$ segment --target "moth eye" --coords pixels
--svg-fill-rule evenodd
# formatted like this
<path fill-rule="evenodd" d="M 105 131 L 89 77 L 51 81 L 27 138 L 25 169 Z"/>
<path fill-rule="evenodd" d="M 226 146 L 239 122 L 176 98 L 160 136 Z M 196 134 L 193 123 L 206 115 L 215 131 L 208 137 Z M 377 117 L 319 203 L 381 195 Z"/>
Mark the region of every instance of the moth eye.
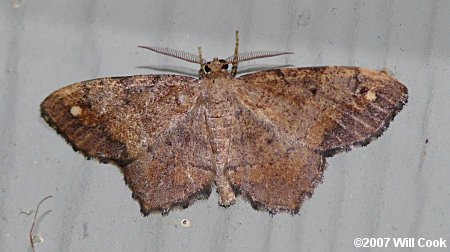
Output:
<path fill-rule="evenodd" d="M 210 67 L 207 65 L 205 65 L 204 68 L 205 72 L 207 72 L 207 73 L 211 71 Z"/>
<path fill-rule="evenodd" d="M 228 64 L 224 64 L 228 62 L 227 61 L 223 59 L 220 59 L 219 62 L 223 64 L 221 68 L 222 69 L 223 69 L 227 70 L 228 68 Z"/>

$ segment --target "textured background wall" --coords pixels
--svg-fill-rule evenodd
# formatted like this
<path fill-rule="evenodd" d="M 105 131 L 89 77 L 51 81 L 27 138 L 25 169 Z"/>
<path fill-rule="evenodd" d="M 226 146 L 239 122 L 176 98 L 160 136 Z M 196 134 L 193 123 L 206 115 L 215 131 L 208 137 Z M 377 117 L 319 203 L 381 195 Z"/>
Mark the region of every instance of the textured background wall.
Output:
<path fill-rule="evenodd" d="M 53 195 L 41 208 L 36 231 L 46 240 L 37 246 L 37 251 L 322 251 L 358 251 L 352 244 L 355 237 L 424 237 L 429 239 L 450 238 L 450 147 L 450 98 L 450 1 L 208 1 L 203 4 L 186 1 L 132 1 L 102 0 L 58 1 L 0 0 L 0 251 L 25 251 L 30 248 L 27 236 L 33 217 L 20 212 L 32 210 L 44 196 Z M 352 65 L 378 69 L 387 68 L 409 88 L 409 102 L 382 137 L 368 146 L 330 158 L 323 184 L 318 186 L 312 198 L 306 201 L 297 217 L 282 213 L 270 218 L 269 213 L 256 211 L 241 199 L 228 210 L 218 206 L 216 192 L 207 200 L 197 202 L 186 210 L 173 212 L 165 217 L 154 215 L 143 218 L 118 168 L 86 160 L 78 154 L 39 117 L 39 104 L 51 92 L 70 83 L 98 77 L 167 72 L 196 73 L 198 66 L 139 49 L 135 45 L 158 45 L 194 52 L 200 44 L 206 58 L 232 55 L 235 29 L 240 29 L 241 51 L 262 50 L 293 50 L 294 55 L 249 62 L 241 65 L 241 70 L 290 64 L 297 66 L 332 65 Z M 179 222 L 185 218 L 191 221 L 191 228 L 182 227 Z"/>

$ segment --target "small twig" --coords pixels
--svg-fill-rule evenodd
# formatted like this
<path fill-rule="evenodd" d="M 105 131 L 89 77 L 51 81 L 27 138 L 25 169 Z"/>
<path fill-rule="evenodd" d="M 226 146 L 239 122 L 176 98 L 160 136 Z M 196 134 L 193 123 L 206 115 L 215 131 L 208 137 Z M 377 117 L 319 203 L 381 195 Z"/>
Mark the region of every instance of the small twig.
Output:
<path fill-rule="evenodd" d="M 33 231 L 35 224 L 36 220 L 40 205 L 46 200 L 49 198 L 53 197 L 51 196 L 47 196 L 39 202 L 36 208 L 35 213 L 32 224 L 31 228 L 29 232 L 29 237 L 32 249 L 33 252 L 35 252 L 34 244 L 33 239 Z"/>

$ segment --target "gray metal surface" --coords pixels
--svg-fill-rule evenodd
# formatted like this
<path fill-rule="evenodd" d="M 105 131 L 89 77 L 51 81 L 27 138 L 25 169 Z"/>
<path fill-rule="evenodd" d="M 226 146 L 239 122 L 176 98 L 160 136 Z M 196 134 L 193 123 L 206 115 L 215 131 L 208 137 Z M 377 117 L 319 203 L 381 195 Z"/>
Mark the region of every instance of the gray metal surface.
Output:
<path fill-rule="evenodd" d="M 384 249 L 356 249 L 353 244 L 355 237 L 408 237 L 434 239 L 450 239 L 450 112 L 450 1 L 210 1 L 202 3 L 191 1 L 125 1 L 111 0 L 53 1 L 1 0 L 0 8 L 0 251 L 29 251 L 28 233 L 33 216 L 22 213 L 35 208 L 36 204 L 47 195 L 55 196 L 42 205 L 35 232 L 44 238 L 44 242 L 37 245 L 36 251 L 373 251 L 394 251 L 393 244 Z M 409 88 L 409 102 L 382 137 L 367 146 L 329 158 L 323 184 L 318 186 L 312 198 L 306 201 L 299 215 L 279 214 L 271 218 L 268 213 L 255 211 L 241 199 L 227 210 L 219 206 L 215 191 L 206 201 L 198 201 L 186 210 L 172 212 L 167 216 L 153 215 L 143 218 L 118 168 L 86 160 L 76 152 L 39 117 L 39 104 L 51 92 L 70 83 L 99 77 L 168 72 L 196 73 L 198 66 L 140 49 L 136 45 L 164 46 L 194 52 L 201 44 L 205 58 L 228 56 L 233 53 L 235 29 L 240 29 L 241 51 L 260 50 L 292 50 L 294 55 L 242 63 L 241 70 L 290 64 L 296 66 L 333 65 L 352 65 L 378 69 L 387 68 Z M 181 219 L 189 219 L 191 227 L 181 227 Z M 417 246 L 410 251 L 423 251 Z"/>

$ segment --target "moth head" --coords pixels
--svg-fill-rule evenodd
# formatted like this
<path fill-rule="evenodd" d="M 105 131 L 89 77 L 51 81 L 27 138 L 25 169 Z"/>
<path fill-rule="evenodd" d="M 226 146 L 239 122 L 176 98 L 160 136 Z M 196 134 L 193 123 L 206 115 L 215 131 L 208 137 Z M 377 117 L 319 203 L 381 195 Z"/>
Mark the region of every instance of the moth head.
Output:
<path fill-rule="evenodd" d="M 204 64 L 204 70 L 207 74 L 212 72 L 213 73 L 224 72 L 225 70 L 225 73 L 228 69 L 229 62 L 223 59 L 219 59 L 216 57 L 217 58 L 213 58 L 213 60 L 208 62 Z"/>
<path fill-rule="evenodd" d="M 262 58 L 277 56 L 287 54 L 292 54 L 292 52 L 284 51 L 254 51 L 250 52 L 238 53 L 239 38 L 238 37 L 238 31 L 236 31 L 236 39 L 235 50 L 233 55 L 225 59 L 221 59 L 215 58 L 211 61 L 207 62 L 203 59 L 201 52 L 201 47 L 198 47 L 198 55 L 183 51 L 174 49 L 150 46 L 138 46 L 152 51 L 169 56 L 193 63 L 200 64 L 199 77 L 201 78 L 208 74 L 211 77 L 225 76 L 229 75 L 233 77 L 237 74 L 237 67 L 239 62 Z M 228 65 L 231 64 L 232 68 L 230 72 L 228 72 Z"/>

